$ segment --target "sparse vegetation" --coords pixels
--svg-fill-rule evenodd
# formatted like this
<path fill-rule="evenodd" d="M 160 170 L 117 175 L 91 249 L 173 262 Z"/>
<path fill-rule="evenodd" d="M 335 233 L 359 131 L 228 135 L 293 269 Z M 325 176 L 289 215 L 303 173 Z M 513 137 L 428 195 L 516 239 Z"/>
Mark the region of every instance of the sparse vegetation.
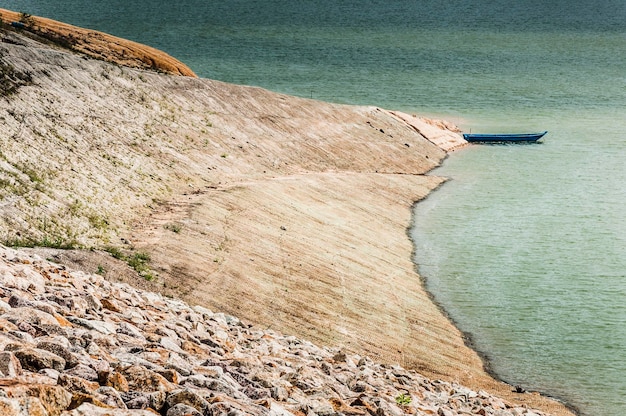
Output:
<path fill-rule="evenodd" d="M 155 279 L 154 273 L 148 266 L 148 262 L 150 261 L 150 257 L 148 253 L 144 252 L 137 252 L 127 258 L 127 262 L 134 270 L 138 272 L 140 276 L 144 277 L 146 280 L 151 281 Z"/>
<path fill-rule="evenodd" d="M 22 237 L 18 236 L 5 239 L 2 244 L 9 247 L 27 247 L 25 248 L 41 247 L 59 249 L 72 249 L 77 247 L 78 243 L 73 240 L 66 240 L 60 237 L 56 237 L 45 235 L 40 240 L 30 237 Z"/>
<path fill-rule="evenodd" d="M 110 246 L 104 248 L 104 250 L 110 254 L 113 257 L 120 260 L 124 260 L 126 256 L 124 254 L 118 247 Z"/>
<path fill-rule="evenodd" d="M 129 255 L 124 254 L 118 247 L 109 246 L 104 249 L 115 258 L 124 261 L 141 276 L 148 281 L 152 281 L 156 278 L 154 271 L 149 268 L 148 264 L 151 260 L 149 253 L 139 251 Z"/>
<path fill-rule="evenodd" d="M 395 397 L 395 400 L 398 405 L 403 406 L 407 406 L 411 404 L 412 400 L 411 396 L 408 394 L 402 393 Z"/>

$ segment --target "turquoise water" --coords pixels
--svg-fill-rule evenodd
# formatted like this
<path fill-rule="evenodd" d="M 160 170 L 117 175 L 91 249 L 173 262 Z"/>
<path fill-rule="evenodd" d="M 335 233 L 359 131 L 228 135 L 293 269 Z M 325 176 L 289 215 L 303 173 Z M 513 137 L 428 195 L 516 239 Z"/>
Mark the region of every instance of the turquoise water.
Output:
<path fill-rule="evenodd" d="M 3 7 L 46 16 L 136 40 L 163 49 L 191 66 L 199 75 L 230 82 L 262 86 L 272 90 L 334 102 L 372 105 L 449 118 L 466 130 L 492 132 L 550 130 L 544 144 L 533 146 L 474 146 L 453 154 L 436 173 L 452 179 L 415 209 L 416 260 L 428 286 L 462 329 L 472 334 L 476 347 L 490 359 L 494 371 L 506 381 L 559 396 L 589 415 L 622 415 L 626 410 L 626 229 L 624 210 L 626 198 L 626 4 L 623 0 L 413 1 L 386 0 L 316 1 L 191 0 L 178 2 L 150 1 L 14 0 Z"/>

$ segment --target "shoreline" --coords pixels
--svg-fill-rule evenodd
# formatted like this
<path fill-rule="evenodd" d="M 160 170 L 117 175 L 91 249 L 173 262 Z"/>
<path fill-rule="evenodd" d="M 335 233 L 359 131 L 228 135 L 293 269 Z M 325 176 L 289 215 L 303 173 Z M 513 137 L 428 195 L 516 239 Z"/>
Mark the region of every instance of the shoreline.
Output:
<path fill-rule="evenodd" d="M 448 133 L 434 122 L 373 107 L 342 106 L 277 94 L 265 90 L 185 77 L 172 77 L 118 67 L 55 50 L 41 51 L 35 41 L 20 38 L 16 44 L 7 44 L 9 62 L 19 62 L 39 84 L 24 85 L 0 110 L 5 113 L 7 136 L 22 139 L 5 141 L 7 158 L 18 156 L 23 172 L 16 176 L 32 187 L 2 213 L 15 223 L 2 223 L 4 232 L 40 232 L 31 238 L 47 238 L 48 224 L 29 223 L 34 218 L 47 218 L 65 226 L 59 233 L 71 230 L 85 247 L 108 244 L 126 256 L 148 252 L 154 282 L 140 282 L 155 290 L 319 343 L 364 352 L 382 362 L 402 364 L 434 379 L 442 378 L 497 392 L 507 400 L 537 408 L 551 408 L 547 399 L 533 395 L 514 396 L 509 386 L 490 378 L 476 352 L 467 347 L 462 334 L 429 298 L 412 257 L 414 243 L 406 238 L 413 205 L 441 185 L 442 178 L 425 175 L 448 156 L 438 143 Z M 50 166 L 50 171 L 31 178 L 23 159 L 34 166 Z M 83 108 L 73 105 L 87 98 L 93 101 Z M 46 203 L 33 204 L 26 197 L 43 199 Z M 83 133 L 84 120 L 89 120 L 87 133 Z M 105 99 L 93 99 L 99 92 Z"/>
<path fill-rule="evenodd" d="M 498 381 L 504 383 L 513 389 L 517 388 L 514 384 L 509 382 L 500 376 L 491 366 L 491 360 L 487 354 L 477 347 L 474 341 L 474 335 L 470 332 L 464 331 L 449 313 L 443 304 L 437 300 L 436 295 L 428 289 L 427 285 L 428 277 L 422 275 L 419 271 L 420 266 L 418 262 L 414 261 L 415 271 L 420 278 L 424 290 L 428 295 L 432 303 L 438 308 L 440 312 L 462 335 L 465 345 L 478 355 L 483 365 L 483 369 L 489 376 Z M 524 389 L 524 394 L 533 393 L 537 393 L 544 397 L 551 399 L 563 405 L 568 411 L 577 416 L 581 415 L 580 409 L 570 403 L 565 399 L 540 390 L 528 390 Z M 430 193 L 423 198 L 415 202 L 411 208 L 411 212 L 413 213 L 417 205 L 430 197 L 435 192 L 441 190 L 448 180 L 448 178 L 437 187 L 431 190 Z M 414 245 L 414 250 L 411 255 L 411 259 L 415 259 L 416 254 L 414 241 L 411 237 L 411 230 L 415 227 L 412 214 L 411 223 L 407 229 L 407 235 Z"/>
<path fill-rule="evenodd" d="M 441 192 L 442 189 L 451 178 L 446 177 L 438 186 L 434 188 L 425 196 L 419 200 L 415 201 L 411 208 L 411 222 L 407 228 L 406 234 L 413 245 L 413 250 L 411 255 L 415 268 L 415 273 L 419 276 L 423 289 L 429 297 L 431 302 L 438 308 L 440 312 L 462 335 L 465 345 L 477 354 L 483 365 L 483 370 L 492 378 L 509 386 L 513 389 L 518 388 L 515 384 L 509 382 L 498 374 L 491 366 L 491 360 L 487 353 L 478 348 L 474 340 L 474 334 L 463 330 L 456 321 L 449 313 L 444 304 L 438 301 L 435 293 L 431 292 L 428 288 L 428 277 L 424 276 L 420 273 L 420 266 L 416 260 L 416 246 L 411 231 L 416 227 L 414 219 L 415 212 L 417 205 L 429 198 L 436 192 Z M 550 394 L 541 390 L 524 390 L 523 394 L 531 394 L 536 393 L 542 396 L 555 401 L 561 404 L 574 415 L 579 416 L 582 414 L 580 409 L 571 403 L 565 398 Z M 424 175 L 431 175 L 432 171 L 437 169 L 443 165 L 450 155 L 450 152 L 439 166 L 435 167 Z M 453 149 L 453 151 L 460 150 L 466 146 L 462 146 Z"/>

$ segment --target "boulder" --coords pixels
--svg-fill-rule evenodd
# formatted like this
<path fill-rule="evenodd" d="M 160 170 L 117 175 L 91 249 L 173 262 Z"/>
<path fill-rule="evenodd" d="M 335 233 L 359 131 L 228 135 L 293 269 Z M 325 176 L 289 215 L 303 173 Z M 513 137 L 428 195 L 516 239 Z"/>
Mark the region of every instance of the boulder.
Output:
<path fill-rule="evenodd" d="M 34 348 L 26 348 L 15 351 L 15 356 L 20 362 L 23 368 L 35 372 L 40 370 L 49 368 L 54 370 L 61 371 L 65 368 L 66 362 L 63 358 L 55 354 L 45 350 Z"/>

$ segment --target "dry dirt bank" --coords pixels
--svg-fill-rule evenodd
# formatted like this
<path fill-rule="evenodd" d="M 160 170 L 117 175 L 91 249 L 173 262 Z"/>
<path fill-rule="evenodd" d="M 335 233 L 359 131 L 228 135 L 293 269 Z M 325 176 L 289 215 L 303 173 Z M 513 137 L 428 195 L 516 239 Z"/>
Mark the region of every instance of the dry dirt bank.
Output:
<path fill-rule="evenodd" d="M 441 178 L 423 176 L 446 157 L 445 148 L 463 144 L 459 135 L 416 117 L 388 112 L 374 107 L 342 106 L 286 96 L 258 89 L 193 78 L 167 76 L 86 59 L 13 32 L 3 31 L 0 51 L 3 67 L 16 90 L 0 99 L 0 180 L 3 184 L 0 209 L 0 234 L 4 242 L 103 248 L 111 246 L 129 255 L 144 252 L 150 254 L 149 275 L 159 274 L 153 282 L 137 281 L 141 285 L 234 315 L 257 324 L 369 355 L 384 362 L 398 362 L 432 377 L 455 381 L 557 414 L 570 414 L 562 405 L 534 394 L 516 394 L 487 375 L 477 354 L 464 344 L 462 336 L 429 299 L 411 262 L 412 245 L 407 235 L 413 204 L 442 182 Z M 100 251 L 82 251 L 73 258 L 116 279 Z"/>

